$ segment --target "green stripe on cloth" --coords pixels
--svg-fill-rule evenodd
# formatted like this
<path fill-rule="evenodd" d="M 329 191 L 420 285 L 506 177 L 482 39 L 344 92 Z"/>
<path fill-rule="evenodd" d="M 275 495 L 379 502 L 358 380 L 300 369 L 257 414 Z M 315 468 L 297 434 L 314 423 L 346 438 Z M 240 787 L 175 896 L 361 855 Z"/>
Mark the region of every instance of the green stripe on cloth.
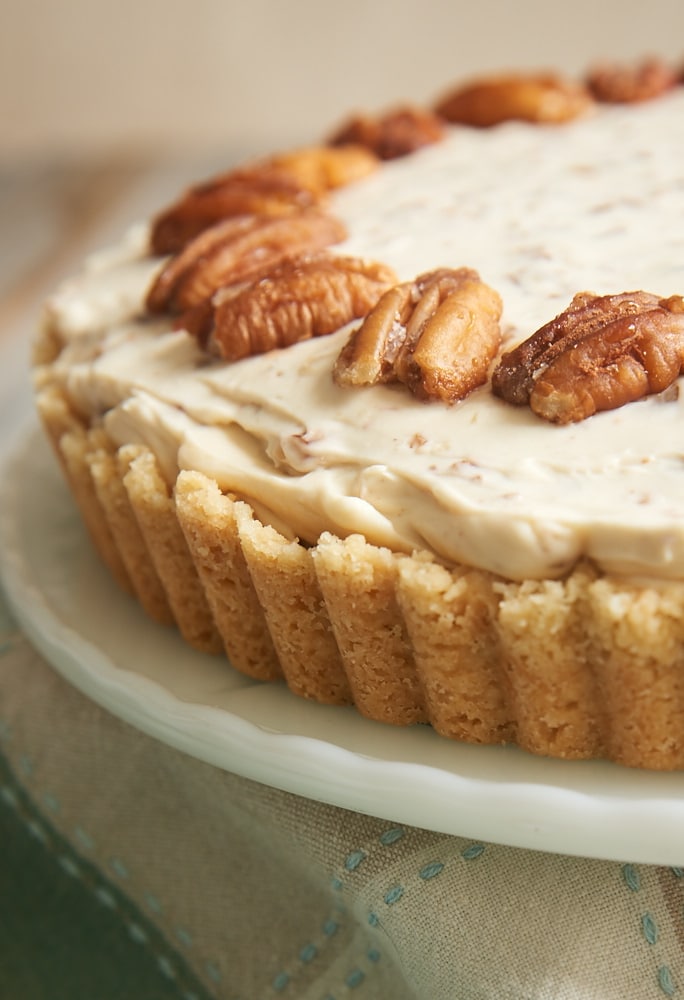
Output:
<path fill-rule="evenodd" d="M 138 908 L 92 864 L 75 851 L 36 807 L 18 781 L 5 758 L 0 753 L 0 1000 L 212 1000 L 182 957 Z"/>

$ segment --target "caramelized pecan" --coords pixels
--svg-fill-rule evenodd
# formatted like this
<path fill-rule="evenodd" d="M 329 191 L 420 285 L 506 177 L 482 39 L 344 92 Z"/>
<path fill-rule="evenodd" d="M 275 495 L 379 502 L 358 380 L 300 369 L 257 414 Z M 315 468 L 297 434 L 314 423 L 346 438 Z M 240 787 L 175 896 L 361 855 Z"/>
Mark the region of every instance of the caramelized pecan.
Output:
<path fill-rule="evenodd" d="M 173 205 L 154 220 L 150 240 L 152 253 L 161 255 L 178 253 L 192 239 L 204 230 L 220 221 L 237 216 L 255 214 L 273 216 L 288 214 L 317 204 L 327 191 L 360 179 L 376 169 L 379 160 L 370 151 L 359 146 L 345 149 L 332 149 L 326 146 L 315 146 L 285 152 L 218 176 L 202 184 L 192 187 Z"/>
<path fill-rule="evenodd" d="M 146 304 L 149 311 L 178 313 L 190 309 L 214 293 L 220 287 L 254 280 L 287 257 L 320 250 L 345 238 L 346 230 L 342 223 L 328 213 L 313 208 L 281 216 L 241 216 L 225 220 L 201 232 L 162 268 L 149 291 Z"/>
<path fill-rule="evenodd" d="M 587 85 L 596 100 L 608 103 L 635 103 L 655 98 L 675 86 L 678 81 L 677 72 L 658 58 L 650 58 L 635 66 L 626 66 L 611 64 L 603 64 L 595 67 L 588 75 Z"/>
<path fill-rule="evenodd" d="M 366 147 L 382 160 L 389 160 L 406 155 L 424 146 L 439 141 L 444 133 L 444 125 L 440 118 L 431 111 L 410 106 L 402 106 L 376 118 L 363 115 L 355 116 L 341 126 L 328 141 L 331 146 L 343 148 L 349 144 L 354 144 Z"/>
<path fill-rule="evenodd" d="M 398 285 L 387 291 L 359 328 L 353 333 L 340 353 L 333 370 L 333 378 L 338 385 L 368 385 L 398 381 L 406 384 L 417 397 L 452 402 L 462 398 L 486 381 L 489 367 L 498 350 L 501 337 L 499 322 L 502 307 L 499 295 L 481 280 L 477 272 L 467 268 L 441 269 L 421 275 L 416 281 Z"/>
<path fill-rule="evenodd" d="M 480 127 L 488 127 L 510 120 L 521 120 L 536 123 L 562 123 L 585 113 L 592 105 L 591 97 L 583 86 L 551 74 L 524 75 L 520 74 L 509 74 L 477 80 L 458 88 L 445 96 L 436 106 L 436 113 L 450 122 Z"/>
<path fill-rule="evenodd" d="M 372 151 L 360 143 L 337 148 L 326 146 L 316 146 L 299 149 L 274 156 L 266 165 L 278 171 L 282 171 L 313 193 L 322 196 L 328 191 L 358 181 L 378 168 L 378 158 Z"/>
<path fill-rule="evenodd" d="M 284 172 L 259 170 L 249 171 L 235 171 L 215 178 L 203 184 L 192 187 L 174 204 L 153 220 L 150 241 L 151 253 L 158 255 L 176 254 L 200 233 L 218 222 L 238 216 L 255 215 L 281 216 L 317 204 L 318 197 Z"/>
<path fill-rule="evenodd" d="M 197 307 L 186 319 L 182 316 L 177 324 L 187 326 L 211 352 L 227 360 L 233 361 L 336 331 L 354 319 L 365 316 L 396 278 L 392 270 L 379 262 L 321 253 L 286 260 L 255 282 L 224 298 L 221 292 L 215 297 L 211 311 L 205 306 Z"/>
<path fill-rule="evenodd" d="M 684 361 L 684 299 L 677 295 L 664 299 L 643 291 L 600 296 L 585 292 L 575 296 L 569 307 L 512 351 L 503 355 L 492 379 L 493 391 L 509 402 L 519 404 L 528 403 L 533 411 L 547 420 L 563 424 L 581 420 L 597 412 L 616 408 L 668 388 L 680 374 Z"/>

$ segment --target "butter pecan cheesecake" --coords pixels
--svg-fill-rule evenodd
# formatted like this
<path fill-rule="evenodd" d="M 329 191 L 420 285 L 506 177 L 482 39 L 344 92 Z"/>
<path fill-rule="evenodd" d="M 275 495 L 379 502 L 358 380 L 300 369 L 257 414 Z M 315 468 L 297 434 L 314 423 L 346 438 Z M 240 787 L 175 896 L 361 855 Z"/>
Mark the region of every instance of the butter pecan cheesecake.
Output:
<path fill-rule="evenodd" d="M 109 570 L 155 620 L 174 623 L 193 647 L 226 655 L 233 667 L 265 682 L 284 681 L 296 695 L 327 703 L 352 705 L 371 719 L 402 725 L 428 722 L 445 737 L 478 743 L 511 743 L 536 754 L 567 758 L 603 758 L 651 770 L 684 768 L 684 400 L 679 391 L 684 352 L 684 91 L 674 70 L 652 60 L 637 67 L 598 67 L 579 83 L 548 74 L 510 74 L 469 82 L 440 97 L 430 109 L 403 104 L 378 116 L 353 116 L 320 144 L 249 163 L 191 188 L 112 249 L 96 256 L 50 298 L 34 355 L 38 409 L 90 534 Z"/>

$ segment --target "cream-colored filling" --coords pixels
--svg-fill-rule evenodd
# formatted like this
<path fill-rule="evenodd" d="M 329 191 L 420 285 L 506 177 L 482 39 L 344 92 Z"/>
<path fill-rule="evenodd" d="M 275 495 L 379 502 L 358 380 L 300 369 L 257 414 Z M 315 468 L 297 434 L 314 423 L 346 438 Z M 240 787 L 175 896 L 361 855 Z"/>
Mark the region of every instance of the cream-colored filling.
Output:
<path fill-rule="evenodd" d="M 455 406 L 419 402 L 402 386 L 343 389 L 332 384 L 331 368 L 348 330 L 234 364 L 210 361 L 184 332 L 171 332 L 167 320 L 140 319 L 142 298 L 159 263 L 140 257 L 140 232 L 119 252 L 99 259 L 59 292 L 49 305 L 50 320 L 61 329 L 65 347 L 48 372 L 91 414 L 105 414 L 106 425 L 117 442 L 147 441 L 159 456 L 170 481 L 181 467 L 199 469 L 251 501 L 261 516 L 289 534 L 313 542 L 322 531 L 363 533 L 371 542 L 406 551 L 426 547 L 444 560 L 469 563 L 514 578 L 558 576 L 584 554 L 609 572 L 684 577 L 684 398 L 649 398 L 562 428 L 496 399 L 486 385 Z M 486 131 L 453 128 L 444 142 L 386 165 L 373 176 L 335 194 L 330 208 L 346 222 L 351 237 L 335 251 L 374 257 L 392 265 L 405 280 L 435 266 L 472 266 L 503 296 L 506 345 L 519 341 L 563 309 L 578 290 L 612 293 L 641 288 L 664 296 L 684 292 L 684 150 L 675 124 L 684 118 L 684 89 L 642 106 L 601 109 L 587 119 L 555 128 L 510 124 Z"/>

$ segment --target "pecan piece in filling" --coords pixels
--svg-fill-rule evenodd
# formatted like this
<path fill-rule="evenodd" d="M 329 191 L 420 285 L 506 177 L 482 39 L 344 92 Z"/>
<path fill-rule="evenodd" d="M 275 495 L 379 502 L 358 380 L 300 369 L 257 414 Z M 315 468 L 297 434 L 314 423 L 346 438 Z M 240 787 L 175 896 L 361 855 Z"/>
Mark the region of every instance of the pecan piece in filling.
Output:
<path fill-rule="evenodd" d="M 568 308 L 512 351 L 503 355 L 492 379 L 493 391 L 507 401 L 516 404 L 529 403 L 533 412 L 547 420 L 561 424 L 579 421 L 600 411 L 613 409 L 667 389 L 681 373 L 684 362 L 684 299 L 677 295 L 665 299 L 643 291 L 600 296 L 584 293 L 576 295 Z"/>
<path fill-rule="evenodd" d="M 209 306 L 204 302 L 177 323 L 196 335 L 209 352 L 230 362 L 334 332 L 353 320 L 366 315 L 396 278 L 394 272 L 383 264 L 363 259 L 321 253 L 286 260 L 256 281 L 233 293 L 218 292 Z"/>
<path fill-rule="evenodd" d="M 350 337 L 337 359 L 333 372 L 335 383 L 345 386 L 357 386 L 402 381 L 418 398 L 430 400 L 436 399 L 451 403 L 463 398 L 487 379 L 489 367 L 499 348 L 501 337 L 499 323 L 502 307 L 499 295 L 481 280 L 477 272 L 467 268 L 435 270 L 387 291 L 359 328 Z"/>

